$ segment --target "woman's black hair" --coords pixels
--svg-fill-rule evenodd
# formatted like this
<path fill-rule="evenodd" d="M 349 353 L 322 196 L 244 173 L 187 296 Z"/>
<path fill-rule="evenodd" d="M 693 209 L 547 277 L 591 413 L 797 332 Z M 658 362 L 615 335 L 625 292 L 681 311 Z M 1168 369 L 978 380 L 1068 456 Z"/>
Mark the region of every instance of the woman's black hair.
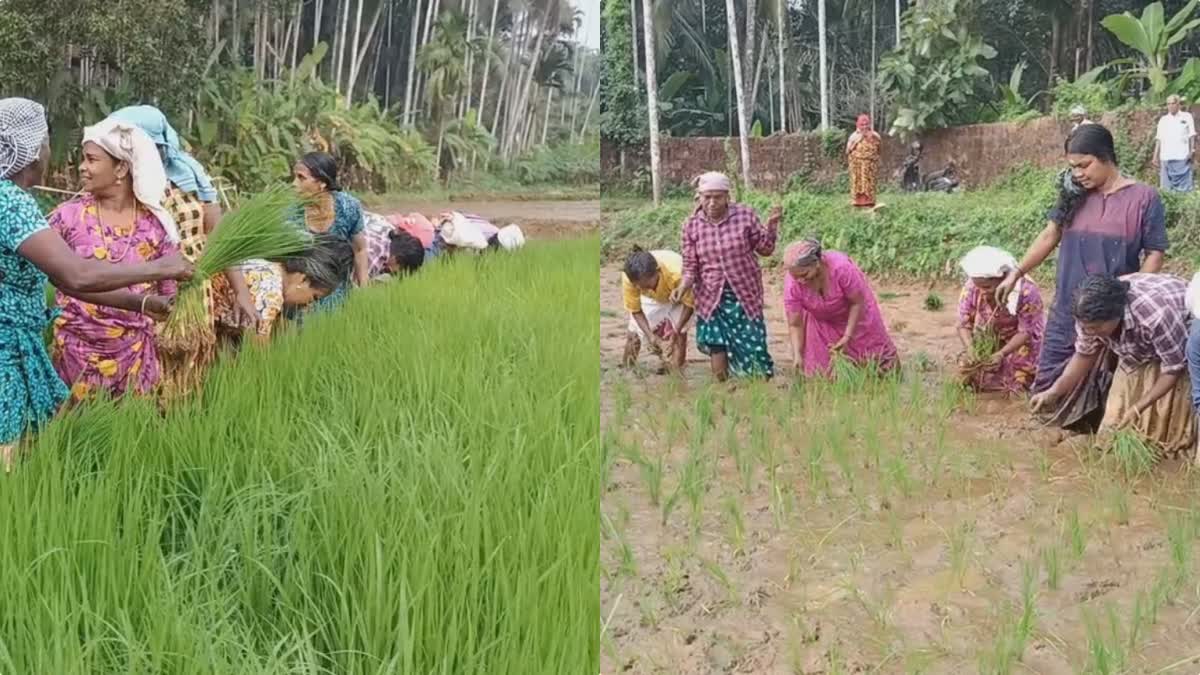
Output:
<path fill-rule="evenodd" d="M 314 178 L 324 184 L 329 191 L 338 191 L 342 189 L 338 181 L 338 169 L 336 161 L 330 154 L 323 152 L 311 152 L 304 155 L 300 161 L 308 170 Z"/>
<path fill-rule="evenodd" d="M 1130 284 L 1113 277 L 1097 275 L 1092 275 L 1085 278 L 1078 287 L 1075 293 L 1073 305 L 1073 317 L 1079 321 L 1094 322 L 1108 321 L 1121 318 L 1127 306 Z"/>
<path fill-rule="evenodd" d="M 645 279 L 658 272 L 658 262 L 651 253 L 637 246 L 636 245 L 625 263 L 623 271 L 630 281 L 636 282 Z"/>
<path fill-rule="evenodd" d="M 282 263 L 286 272 L 302 274 L 306 277 L 312 287 L 328 291 L 333 291 L 349 280 L 354 258 L 353 248 L 349 242 L 342 238 L 326 233 L 313 235 L 313 246 L 304 253 L 284 259 Z"/>
<path fill-rule="evenodd" d="M 405 230 L 400 229 L 389 232 L 389 255 L 395 258 L 399 267 L 399 273 L 404 274 L 414 272 L 421 267 L 424 262 L 425 252 L 420 240 Z"/>
<path fill-rule="evenodd" d="M 1064 144 L 1066 154 L 1076 154 L 1091 155 L 1109 164 L 1118 165 L 1113 136 L 1109 130 L 1101 124 L 1081 124 L 1069 134 Z"/>

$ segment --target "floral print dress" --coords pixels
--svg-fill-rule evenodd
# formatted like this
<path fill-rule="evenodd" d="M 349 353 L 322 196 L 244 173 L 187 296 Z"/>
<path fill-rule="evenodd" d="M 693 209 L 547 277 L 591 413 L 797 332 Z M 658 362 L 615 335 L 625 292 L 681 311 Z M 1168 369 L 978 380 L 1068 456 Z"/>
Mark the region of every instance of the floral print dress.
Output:
<path fill-rule="evenodd" d="M 998 349 L 1020 331 L 1028 335 L 1027 342 L 1013 353 L 1004 357 L 998 366 L 973 371 L 968 378 L 968 384 L 977 391 L 1015 394 L 1029 391 L 1037 374 L 1037 365 L 1045 330 L 1044 306 L 1038 287 L 1030 279 L 1022 279 L 1015 315 L 1005 306 L 998 306 L 990 292 L 983 291 L 968 279 L 962 290 L 958 307 L 958 327 L 971 331 L 978 337 L 981 332 L 991 329 L 998 341 Z"/>
<path fill-rule="evenodd" d="M 256 334 L 264 338 L 270 336 L 283 311 L 284 306 L 283 285 L 284 271 L 282 265 L 264 260 L 250 260 L 240 266 L 247 287 L 259 316 L 259 320 L 256 327 Z M 228 292 L 219 294 L 215 298 L 214 314 L 218 329 L 223 335 L 240 335 L 242 330 L 233 317 L 234 300 L 231 287 Z"/>
<path fill-rule="evenodd" d="M 34 431 L 50 419 L 69 393 L 54 371 L 41 334 L 49 320 L 45 289 L 48 277 L 16 251 L 29 237 L 46 228 L 46 222 L 34 198 L 11 181 L 1 180 L 0 185 L 0 445 L 12 445 L 28 431 Z"/>
<path fill-rule="evenodd" d="M 102 390 L 114 398 L 127 393 L 152 394 L 160 382 L 161 370 L 157 349 L 155 324 L 151 318 L 140 313 L 95 305 L 59 292 L 55 297 L 62 314 L 53 321 L 53 363 L 60 377 L 70 387 L 73 400 L 83 400 Z M 50 215 L 49 223 L 80 258 L 104 261 L 120 265 L 140 264 L 178 253 L 178 245 L 169 241 L 162 225 L 154 215 L 140 207 L 132 226 L 124 228 L 111 226 L 101 221 L 94 197 L 86 194 L 61 205 Z M 157 284 L 143 283 L 128 287 L 127 291 L 141 295 L 175 295 L 178 282 L 166 281 Z"/>

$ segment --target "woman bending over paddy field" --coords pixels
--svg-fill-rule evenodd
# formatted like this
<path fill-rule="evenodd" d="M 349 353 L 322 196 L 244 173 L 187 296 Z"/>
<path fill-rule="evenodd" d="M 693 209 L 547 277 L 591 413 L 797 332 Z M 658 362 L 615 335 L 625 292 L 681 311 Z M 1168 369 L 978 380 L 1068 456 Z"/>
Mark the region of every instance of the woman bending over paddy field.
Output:
<path fill-rule="evenodd" d="M 1049 388 L 1033 397 L 1031 407 L 1036 411 L 1051 407 L 1062 397 L 1075 390 L 1078 384 L 1110 350 L 1118 359 L 1118 365 L 1104 410 L 1100 431 L 1132 428 L 1166 453 L 1190 452 L 1196 441 L 1195 418 L 1192 405 L 1187 356 L 1189 311 L 1186 303 L 1187 282 L 1173 275 L 1136 273 L 1120 278 L 1096 275 L 1085 278 L 1073 299 L 1073 314 L 1077 322 L 1078 335 L 1073 356 L 1061 374 Z"/>
<path fill-rule="evenodd" d="M 313 247 L 304 253 L 278 262 L 250 260 L 239 267 L 245 279 L 258 317 L 254 333 L 256 342 L 268 342 L 286 309 L 303 309 L 335 292 L 345 284 L 350 276 L 354 261 L 354 252 L 350 244 L 342 238 L 327 234 L 314 236 Z M 236 342 L 242 338 L 245 327 L 237 313 L 232 293 L 228 289 L 214 297 L 214 312 L 219 336 Z"/>
<path fill-rule="evenodd" d="M 1060 194 L 1056 206 L 1049 212 L 1047 225 L 1028 250 L 1021 262 L 994 291 L 998 303 L 1005 302 L 1023 276 L 1037 268 L 1057 247 L 1058 251 L 1056 294 L 1046 325 L 1033 392 L 1044 393 L 1059 379 L 1075 351 L 1076 333 L 1072 307 L 1073 294 L 1085 276 L 1097 274 L 1115 277 L 1137 272 L 1159 272 L 1168 246 L 1164 206 L 1155 188 L 1121 175 L 1111 133 L 1100 124 L 1080 125 L 1065 141 L 1066 158 L 1070 168 L 1060 175 Z M 1075 389 L 1056 398 L 1057 406 L 1043 410 L 1041 420 L 1048 424 L 1083 432 L 1093 430 L 1103 414 L 1105 398 L 1112 380 L 1112 368 L 1108 358 L 1091 359 L 1092 370 L 1076 380 Z"/>
<path fill-rule="evenodd" d="M 372 281 L 383 280 L 395 276 L 404 275 L 417 271 L 424 263 L 428 254 L 426 245 L 405 227 L 401 226 L 398 221 L 403 220 L 411 222 L 414 216 L 424 217 L 419 214 L 391 218 L 378 214 L 367 212 L 364 215 L 364 230 L 367 241 L 368 261 L 368 275 Z M 429 240 L 432 246 L 433 229 L 430 223 Z"/>
<path fill-rule="evenodd" d="M 94 302 L 113 303 L 121 307 L 129 298 L 126 292 L 109 293 L 131 285 L 190 279 L 192 266 L 179 256 L 161 257 L 151 261 L 115 265 L 79 254 L 48 224 L 28 190 L 42 180 L 50 155 L 48 129 L 43 106 L 28 99 L 11 98 L 0 100 L 0 454 L 6 470 L 11 467 L 15 448 L 23 435 L 32 433 L 48 421 L 67 397 L 69 391 L 55 371 L 41 335 L 49 319 L 44 288 L 48 280 L 61 292 L 90 297 Z M 158 298 L 146 303 L 146 311 L 167 311 L 167 304 Z"/>
<path fill-rule="evenodd" d="M 303 156 L 293 167 L 293 186 L 302 197 L 312 200 L 299 215 L 307 229 L 314 234 L 327 234 L 341 239 L 352 246 L 354 262 L 352 279 L 308 308 L 317 311 L 336 307 L 344 301 L 352 282 L 354 286 L 362 287 L 368 285 L 370 278 L 366 236 L 364 232 L 363 208 L 359 200 L 344 191 L 338 181 L 338 169 L 334 157 L 322 152 L 313 152 Z"/>
<path fill-rule="evenodd" d="M 782 211 L 778 205 L 773 209 L 764 227 L 752 207 L 730 202 L 731 182 L 725 175 L 709 171 L 698 178 L 698 189 L 701 195 L 701 206 L 684 223 L 682 237 L 683 280 L 670 297 L 672 302 L 681 302 L 689 291 L 694 291 L 696 312 L 699 316 L 696 342 L 701 352 L 709 355 L 714 376 L 721 381 L 726 380 L 731 372 L 736 376 L 772 377 L 774 365 L 768 349 L 763 310 L 763 291 L 762 274 L 756 256 L 768 256 L 774 253 Z"/>
<path fill-rule="evenodd" d="M 169 185 L 159 154 L 152 140 L 138 126 L 110 119 L 84 130 L 83 159 L 79 169 L 85 193 L 55 208 L 48 223 L 80 256 L 116 266 L 146 263 L 179 253 L 179 234 L 173 217 L 160 203 Z M 143 395 L 154 394 L 161 380 L 155 321 L 165 318 L 166 302 L 161 298 L 175 295 L 177 286 L 173 280 L 154 283 L 139 283 L 112 294 L 109 298 L 73 297 L 59 291 L 55 297 L 62 314 L 54 320 L 53 357 L 55 368 L 77 402 L 101 391 L 118 398 L 127 392 Z"/>
<path fill-rule="evenodd" d="M 832 374 L 832 355 L 841 354 L 857 365 L 874 364 L 880 371 L 890 371 L 898 365 L 897 350 L 887 330 L 874 292 L 866 276 L 846 254 L 835 251 L 824 251 L 816 239 L 793 242 L 785 249 L 784 264 L 787 271 L 784 283 L 784 303 L 788 319 L 790 343 L 794 368 L 805 376 Z"/>
<path fill-rule="evenodd" d="M 183 149 L 179 136 L 162 112 L 153 106 L 141 105 L 123 108 L 111 114 L 110 119 L 135 125 L 147 134 L 157 147 L 169 183 L 162 204 L 175 220 L 180 237 L 181 253 L 193 265 L 203 253 L 209 236 L 215 229 L 222 215 L 217 191 L 204 167 Z M 211 308 L 213 295 L 211 284 L 205 281 L 205 305 L 198 323 L 188 322 L 177 331 L 160 331 L 158 338 L 159 357 L 162 365 L 162 381 L 160 391 L 164 401 L 170 401 L 198 387 L 207 368 L 215 358 L 215 330 Z M 220 279 L 233 289 L 239 318 L 249 326 L 257 320 L 251 298 L 239 271 L 232 268 Z"/>
<path fill-rule="evenodd" d="M 684 292 L 678 301 L 672 301 L 672 295 L 682 282 L 682 257 L 677 253 L 667 250 L 647 251 L 636 247 L 625 263 L 621 279 L 624 306 L 630 314 L 623 365 L 630 368 L 636 363 L 642 344 L 646 344 L 650 351 L 666 360 L 673 371 L 680 372 L 686 362 L 687 329 L 694 312 L 694 295 L 691 291 Z"/>
<path fill-rule="evenodd" d="M 965 352 L 959 361 L 964 383 L 976 391 L 1016 394 L 1028 391 L 1034 380 L 1045 324 L 1043 303 L 1037 285 L 1029 278 L 1020 279 L 1017 286 L 1000 302 L 994 292 L 1002 279 L 1018 266 L 1016 259 L 1006 251 L 988 246 L 973 248 L 959 263 L 967 278 L 959 298 L 957 331 Z"/>

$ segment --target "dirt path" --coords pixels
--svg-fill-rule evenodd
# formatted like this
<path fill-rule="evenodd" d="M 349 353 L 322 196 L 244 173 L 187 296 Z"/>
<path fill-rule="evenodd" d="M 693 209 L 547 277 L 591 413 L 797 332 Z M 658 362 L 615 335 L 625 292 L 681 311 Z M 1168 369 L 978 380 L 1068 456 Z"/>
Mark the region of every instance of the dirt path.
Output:
<path fill-rule="evenodd" d="M 477 214 L 486 217 L 499 227 L 512 223 L 519 224 L 529 238 L 552 238 L 581 236 L 595 232 L 599 225 L 601 209 L 599 200 L 567 201 L 542 201 L 478 200 L 437 202 L 417 200 L 413 201 L 398 201 L 372 206 L 373 210 L 386 213 L 399 211 L 410 212 L 415 211 L 431 216 L 450 209 Z"/>
<path fill-rule="evenodd" d="M 925 396 L 926 405 L 888 410 L 885 399 L 831 403 L 841 409 L 812 408 L 812 399 L 786 375 L 786 331 L 779 274 L 767 274 L 766 310 L 771 351 L 782 376 L 763 386 L 711 387 L 706 359 L 690 344 L 686 379 L 618 369 L 628 320 L 621 306 L 617 266 L 601 267 L 600 302 L 601 423 L 609 462 L 602 494 L 601 615 L 607 622 L 600 664 L 603 675 L 913 673 L 1029 672 L 1055 675 L 1094 671 L 1097 648 L 1121 662 L 1106 672 L 1184 674 L 1200 673 L 1200 587 L 1190 570 L 1200 551 L 1195 533 L 1181 523 L 1196 522 L 1198 477 L 1178 460 L 1161 461 L 1150 475 L 1125 486 L 1087 445 L 1061 444 L 1030 420 L 1022 402 L 984 398 L 947 406 L 938 375 L 960 350 L 954 331 L 957 286 L 936 286 L 945 308 L 931 313 L 923 307 L 930 286 L 877 286 L 884 316 L 907 367 L 925 366 L 927 378 L 906 378 L 903 396 Z M 1032 627 L 1011 659 L 997 656 L 1017 627 L 1025 597 L 1032 604 Z M 1172 587 L 1172 569 L 1188 580 Z M 1031 595 L 1022 594 L 1027 574 L 1033 582 Z M 829 457 L 851 458 L 841 467 Z"/>

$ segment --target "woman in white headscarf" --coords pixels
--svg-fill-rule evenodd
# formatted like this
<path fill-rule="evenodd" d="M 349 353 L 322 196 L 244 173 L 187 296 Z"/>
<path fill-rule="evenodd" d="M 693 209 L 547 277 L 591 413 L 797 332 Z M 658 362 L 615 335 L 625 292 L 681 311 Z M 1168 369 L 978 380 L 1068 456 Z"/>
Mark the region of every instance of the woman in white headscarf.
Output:
<path fill-rule="evenodd" d="M 105 262 L 115 266 L 142 264 L 179 253 L 179 234 L 173 216 L 160 204 L 168 185 L 162 161 L 152 140 L 137 125 L 109 119 L 85 130 L 80 174 L 85 192 L 80 196 L 57 207 L 48 222 L 81 257 Z M 58 292 L 57 302 L 62 314 L 54 321 L 53 362 L 58 374 L 71 389 L 72 399 L 83 400 L 101 390 L 116 398 L 129 391 L 138 394 L 154 394 L 162 376 L 158 354 L 153 313 L 97 306 L 93 297 L 76 298 Z M 155 283 L 138 283 L 123 290 L 128 306 L 140 308 L 150 296 L 174 296 L 177 286 L 172 280 Z"/>
<path fill-rule="evenodd" d="M 1028 391 L 1035 378 L 1045 323 L 1044 306 L 1037 285 L 1030 278 L 1023 278 L 1001 305 L 997 300 L 995 290 L 1012 269 L 1016 269 L 1018 262 L 1009 252 L 994 247 L 980 246 L 972 249 L 959 263 L 967 278 L 960 296 L 958 311 L 958 334 L 965 351 L 959 363 L 965 383 L 976 391 L 1015 394 Z"/>
<path fill-rule="evenodd" d="M 132 284 L 190 278 L 192 266 L 178 256 L 163 257 L 148 263 L 117 265 L 79 257 L 57 232 L 49 227 L 29 189 L 41 181 L 49 159 L 48 129 L 42 105 L 23 98 L 0 99 L 0 456 L 6 469 L 10 467 L 19 440 L 49 421 L 69 393 L 54 370 L 41 335 L 49 318 L 44 289 L 48 280 L 64 293 L 90 294 L 98 300 L 119 303 L 128 300 L 122 293 L 105 293 Z M 148 311 L 167 311 L 167 301 L 157 296 L 137 300 Z"/>

